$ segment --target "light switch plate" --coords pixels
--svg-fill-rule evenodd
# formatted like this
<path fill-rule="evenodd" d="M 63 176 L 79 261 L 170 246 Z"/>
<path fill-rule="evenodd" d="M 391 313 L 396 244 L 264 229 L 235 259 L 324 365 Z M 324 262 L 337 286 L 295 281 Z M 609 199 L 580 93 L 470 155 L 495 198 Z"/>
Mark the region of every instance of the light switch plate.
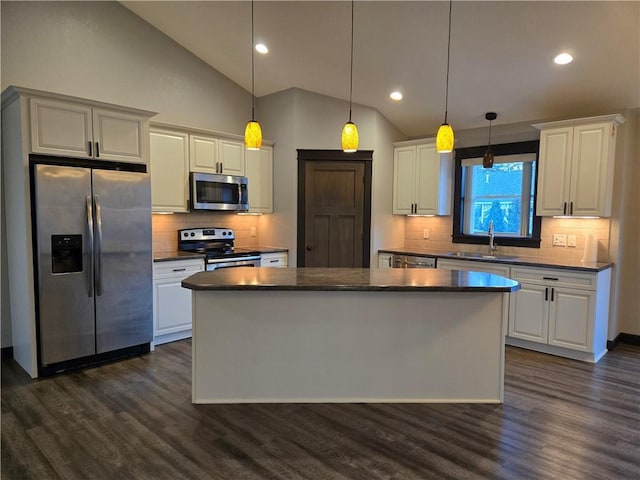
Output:
<path fill-rule="evenodd" d="M 255 237 L 256 235 L 256 227 L 251 227 L 250 230 L 250 235 L 251 237 Z"/>
<path fill-rule="evenodd" d="M 568 235 L 567 240 L 567 246 L 570 247 L 576 247 L 577 237 L 576 235 Z"/>
<path fill-rule="evenodd" d="M 424 229 L 423 232 L 423 239 L 429 239 L 430 234 L 429 229 Z"/>
<path fill-rule="evenodd" d="M 563 246 L 563 247 L 567 245 L 567 235 L 565 234 L 553 234 L 553 246 Z"/>

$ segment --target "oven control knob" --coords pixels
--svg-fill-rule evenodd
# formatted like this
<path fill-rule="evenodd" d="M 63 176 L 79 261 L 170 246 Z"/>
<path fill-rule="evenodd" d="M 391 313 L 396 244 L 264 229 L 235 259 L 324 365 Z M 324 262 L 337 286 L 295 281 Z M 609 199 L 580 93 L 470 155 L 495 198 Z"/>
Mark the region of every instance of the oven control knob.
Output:
<path fill-rule="evenodd" d="M 184 232 L 183 235 L 183 237 L 187 237 L 188 236 L 188 232 Z"/>
<path fill-rule="evenodd" d="M 195 235 L 194 231 L 193 233 L 192 231 L 190 234 L 191 237 L 194 237 Z"/>

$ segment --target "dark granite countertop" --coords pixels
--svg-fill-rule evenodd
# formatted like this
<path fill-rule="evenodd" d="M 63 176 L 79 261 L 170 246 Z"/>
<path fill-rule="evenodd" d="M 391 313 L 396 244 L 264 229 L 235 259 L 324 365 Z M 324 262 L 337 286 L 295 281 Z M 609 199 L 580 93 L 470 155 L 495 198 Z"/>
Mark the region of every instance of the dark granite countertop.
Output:
<path fill-rule="evenodd" d="M 425 256 L 437 258 L 481 262 L 498 263 L 516 266 L 526 266 L 546 268 L 578 270 L 592 272 L 597 272 L 612 267 L 614 263 L 608 262 L 599 262 L 585 263 L 578 261 L 559 260 L 543 258 L 523 257 L 509 256 L 501 257 L 499 253 L 492 258 L 461 256 L 455 254 L 455 252 L 438 252 L 420 249 L 399 247 L 400 248 L 380 249 L 379 252 L 384 253 Z"/>
<path fill-rule="evenodd" d="M 269 246 L 263 246 L 262 245 L 255 247 L 235 247 L 235 251 L 257 251 L 263 254 L 271 253 L 288 252 L 288 248 Z"/>
<path fill-rule="evenodd" d="M 204 259 L 205 255 L 201 253 L 190 252 L 176 251 L 169 252 L 153 252 L 153 261 L 155 262 L 174 261 L 179 260 L 200 259 Z"/>
<path fill-rule="evenodd" d="M 513 292 L 521 287 L 518 282 L 499 276 L 487 273 L 430 269 L 373 269 L 351 268 L 265 268 L 239 267 L 197 273 L 182 281 L 182 287 L 194 290 L 271 290 L 356 291 L 473 292 Z"/>

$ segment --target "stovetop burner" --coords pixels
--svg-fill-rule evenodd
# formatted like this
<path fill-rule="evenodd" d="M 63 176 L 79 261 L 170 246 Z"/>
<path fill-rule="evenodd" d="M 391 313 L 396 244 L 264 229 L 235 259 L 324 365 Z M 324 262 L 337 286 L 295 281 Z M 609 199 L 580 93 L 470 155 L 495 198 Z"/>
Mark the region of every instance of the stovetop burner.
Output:
<path fill-rule="evenodd" d="M 178 231 L 178 250 L 205 254 L 207 260 L 211 259 L 230 258 L 239 258 L 251 256 L 259 256 L 261 252 L 240 248 L 234 248 L 235 235 L 233 229 L 229 228 L 212 227 L 206 228 L 183 229 Z"/>

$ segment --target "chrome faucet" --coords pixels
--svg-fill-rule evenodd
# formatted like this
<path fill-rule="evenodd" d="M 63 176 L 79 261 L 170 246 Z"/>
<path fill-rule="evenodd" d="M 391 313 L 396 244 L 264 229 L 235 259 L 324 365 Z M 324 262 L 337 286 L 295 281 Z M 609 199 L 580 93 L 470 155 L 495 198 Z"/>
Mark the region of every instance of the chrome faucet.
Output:
<path fill-rule="evenodd" d="M 494 225 L 492 219 L 489 223 L 488 229 L 489 243 L 489 254 L 492 255 L 496 252 L 497 248 L 497 246 L 495 243 Z"/>

